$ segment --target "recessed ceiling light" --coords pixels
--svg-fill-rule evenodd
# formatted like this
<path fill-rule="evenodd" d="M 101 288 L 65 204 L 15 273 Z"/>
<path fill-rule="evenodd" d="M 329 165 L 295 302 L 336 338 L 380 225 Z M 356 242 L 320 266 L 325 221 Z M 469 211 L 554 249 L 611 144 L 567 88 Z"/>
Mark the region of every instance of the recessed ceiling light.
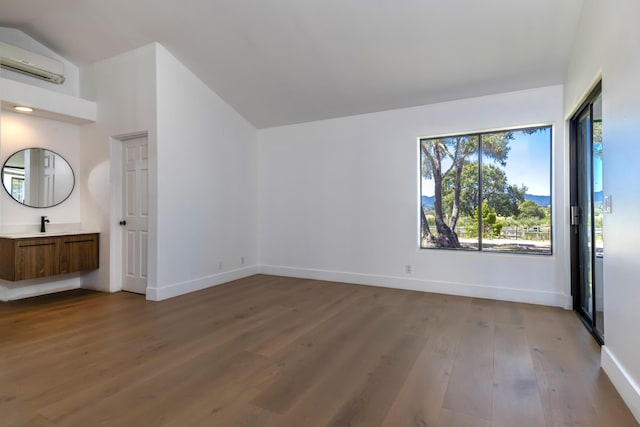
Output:
<path fill-rule="evenodd" d="M 24 112 L 33 112 L 33 109 L 29 107 L 21 106 L 16 106 L 13 108 L 17 111 Z"/>

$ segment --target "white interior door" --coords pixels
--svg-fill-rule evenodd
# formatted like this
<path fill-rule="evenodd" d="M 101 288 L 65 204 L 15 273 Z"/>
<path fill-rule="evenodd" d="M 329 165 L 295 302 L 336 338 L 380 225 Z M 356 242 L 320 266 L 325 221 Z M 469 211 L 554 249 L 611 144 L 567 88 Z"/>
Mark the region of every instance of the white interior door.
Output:
<path fill-rule="evenodd" d="M 55 154 L 49 151 L 44 150 L 40 150 L 42 154 L 41 162 L 42 170 L 42 186 L 40 190 L 40 196 L 41 198 L 39 206 L 52 206 L 56 204 L 54 195 L 56 167 L 55 160 Z"/>
<path fill-rule="evenodd" d="M 123 152 L 123 217 L 120 223 L 123 227 L 123 246 L 122 250 L 123 256 L 123 279 L 122 286 L 123 290 L 142 294 L 146 294 L 147 281 L 148 225 L 148 145 L 146 136 L 124 141 Z"/>

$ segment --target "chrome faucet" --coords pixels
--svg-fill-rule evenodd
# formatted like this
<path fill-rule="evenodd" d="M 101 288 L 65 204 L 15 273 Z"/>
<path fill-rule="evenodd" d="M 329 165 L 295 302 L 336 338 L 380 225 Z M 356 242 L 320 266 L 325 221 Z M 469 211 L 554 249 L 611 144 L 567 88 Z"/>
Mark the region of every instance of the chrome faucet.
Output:
<path fill-rule="evenodd" d="M 46 230 L 45 224 L 50 222 L 50 220 L 45 216 L 41 216 L 41 221 L 40 232 L 44 233 Z"/>

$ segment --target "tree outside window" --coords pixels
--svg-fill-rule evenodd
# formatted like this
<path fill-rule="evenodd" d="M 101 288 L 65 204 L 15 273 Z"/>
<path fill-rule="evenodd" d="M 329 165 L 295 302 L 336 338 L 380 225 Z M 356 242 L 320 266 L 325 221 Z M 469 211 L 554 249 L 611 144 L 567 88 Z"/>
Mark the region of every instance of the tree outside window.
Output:
<path fill-rule="evenodd" d="M 420 139 L 421 177 L 420 239 L 422 248 L 459 249 L 517 253 L 550 254 L 552 250 L 551 235 L 551 126 L 443 137 Z"/>

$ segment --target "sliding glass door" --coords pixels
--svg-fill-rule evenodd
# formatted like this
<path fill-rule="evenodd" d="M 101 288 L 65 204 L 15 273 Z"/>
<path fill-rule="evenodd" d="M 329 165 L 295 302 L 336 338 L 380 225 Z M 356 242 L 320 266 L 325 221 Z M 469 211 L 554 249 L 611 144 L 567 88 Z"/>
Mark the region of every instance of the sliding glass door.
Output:
<path fill-rule="evenodd" d="M 571 124 L 571 170 L 572 180 L 571 203 L 572 247 L 572 284 L 575 309 L 600 343 L 604 342 L 603 276 L 604 246 L 603 221 L 604 208 L 602 164 L 603 141 L 602 124 L 602 104 L 601 87 L 598 85 L 585 104 L 573 118 Z"/>

